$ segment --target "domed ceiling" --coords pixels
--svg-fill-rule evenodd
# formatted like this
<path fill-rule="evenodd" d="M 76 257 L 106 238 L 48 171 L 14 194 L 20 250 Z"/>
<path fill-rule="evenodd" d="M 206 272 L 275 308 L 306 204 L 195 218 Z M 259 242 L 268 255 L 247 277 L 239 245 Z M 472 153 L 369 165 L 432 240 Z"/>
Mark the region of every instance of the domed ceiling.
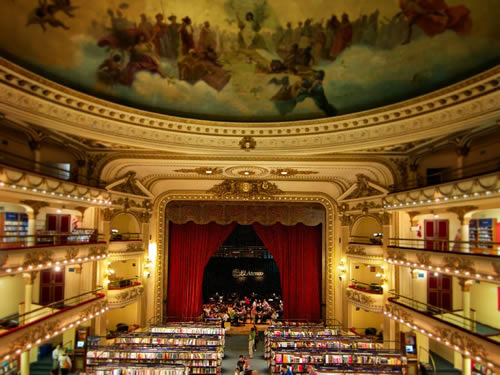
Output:
<path fill-rule="evenodd" d="M 171 115 L 200 119 L 224 121 L 278 122 L 329 117 L 356 112 L 402 101 L 449 85 L 496 65 L 500 60 L 500 8 L 495 0 L 369 0 L 347 1 L 315 0 L 138 0 L 131 1 L 35 0 L 2 0 L 0 6 L 0 49 L 4 57 L 63 85 L 121 104 Z"/>

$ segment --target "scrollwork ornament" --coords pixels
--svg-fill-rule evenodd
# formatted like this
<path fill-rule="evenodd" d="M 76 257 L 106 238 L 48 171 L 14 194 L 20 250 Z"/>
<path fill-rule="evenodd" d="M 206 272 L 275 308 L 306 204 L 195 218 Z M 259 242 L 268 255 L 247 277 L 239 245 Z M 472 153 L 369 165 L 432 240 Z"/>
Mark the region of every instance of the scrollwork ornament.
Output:
<path fill-rule="evenodd" d="M 346 252 L 347 254 L 352 255 L 356 255 L 365 256 L 367 255 L 364 247 L 363 246 L 355 245 L 348 245 Z"/>
<path fill-rule="evenodd" d="M 25 256 L 23 264 L 24 267 L 32 265 L 37 265 L 43 263 L 49 262 L 53 262 L 53 258 L 54 252 L 50 250 L 39 250 L 41 251 L 29 252 L 25 255 Z"/>
<path fill-rule="evenodd" d="M 78 256 L 79 250 L 78 248 L 74 247 L 70 247 L 66 249 L 65 259 L 69 261 L 69 260 L 74 259 Z"/>
<path fill-rule="evenodd" d="M 420 263 L 421 264 L 426 266 L 430 265 L 430 254 L 417 252 L 416 257 L 417 255 L 417 258 Z"/>

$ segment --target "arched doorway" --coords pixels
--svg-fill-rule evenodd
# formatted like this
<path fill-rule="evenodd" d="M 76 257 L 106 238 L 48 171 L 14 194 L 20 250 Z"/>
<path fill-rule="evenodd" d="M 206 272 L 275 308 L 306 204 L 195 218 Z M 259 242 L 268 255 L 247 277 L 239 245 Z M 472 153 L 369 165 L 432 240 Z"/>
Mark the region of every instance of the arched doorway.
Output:
<path fill-rule="evenodd" d="M 247 296 L 252 298 L 265 299 L 279 299 L 281 295 L 281 287 L 279 269 L 273 257 L 253 228 L 249 225 L 237 225 L 219 249 L 211 257 L 204 270 L 203 287 L 203 299 L 205 304 L 214 303 L 219 301 L 230 304 Z"/>
<path fill-rule="evenodd" d="M 322 278 L 324 267 L 322 243 L 325 218 L 325 208 L 318 204 L 265 204 L 257 202 L 248 202 L 244 204 L 233 202 L 172 202 L 166 209 L 165 215 L 171 220 L 168 226 L 168 264 L 165 263 L 163 283 L 167 286 L 164 290 L 163 317 L 169 319 L 183 320 L 196 318 L 201 316 L 203 271 L 210 258 L 224 242 L 236 225 L 235 221 L 240 224 L 251 224 L 275 259 L 280 271 L 281 285 L 283 289 L 284 319 L 295 319 L 316 321 L 322 318 Z"/>

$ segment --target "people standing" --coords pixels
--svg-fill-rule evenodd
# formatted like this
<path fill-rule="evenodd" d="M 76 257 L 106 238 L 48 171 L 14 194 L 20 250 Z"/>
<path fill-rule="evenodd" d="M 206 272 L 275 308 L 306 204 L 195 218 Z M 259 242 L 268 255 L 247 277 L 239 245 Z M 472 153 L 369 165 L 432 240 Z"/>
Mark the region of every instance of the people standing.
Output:
<path fill-rule="evenodd" d="M 254 352 L 255 339 L 256 335 L 255 329 L 256 328 L 252 327 L 248 337 L 248 344 L 249 354 L 249 358 L 253 358 Z"/>
<path fill-rule="evenodd" d="M 62 353 L 59 356 L 59 364 L 61 371 L 61 375 L 68 375 L 72 367 L 72 363 L 70 358 L 67 353 L 66 349 L 63 349 Z"/>
<path fill-rule="evenodd" d="M 58 374 L 60 366 L 59 365 L 59 357 L 62 353 L 62 349 L 60 344 L 57 344 L 56 348 L 52 351 L 52 360 L 53 358 L 52 369 L 55 370 Z"/>

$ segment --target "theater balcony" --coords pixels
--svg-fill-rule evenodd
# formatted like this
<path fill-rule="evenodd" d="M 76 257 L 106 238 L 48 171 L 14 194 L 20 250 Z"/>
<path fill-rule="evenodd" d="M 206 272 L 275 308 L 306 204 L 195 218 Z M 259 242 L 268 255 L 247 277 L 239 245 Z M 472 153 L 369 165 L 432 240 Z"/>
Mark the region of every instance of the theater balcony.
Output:
<path fill-rule="evenodd" d="M 108 305 L 110 309 L 117 309 L 122 308 L 135 302 L 139 301 L 144 292 L 144 288 L 136 276 L 135 278 L 115 281 L 111 282 L 108 286 Z"/>
<path fill-rule="evenodd" d="M 498 253 L 499 243 L 495 242 L 475 241 L 477 242 L 465 241 L 428 240 L 412 239 L 390 238 L 388 242 L 387 254 L 385 260 L 390 264 L 401 267 L 408 267 L 415 271 L 421 270 L 430 272 L 437 275 L 442 274 L 491 283 L 500 284 L 500 257 Z"/>
<path fill-rule="evenodd" d="M 351 236 L 349 239 L 349 243 L 346 250 L 346 255 L 350 258 L 366 261 L 377 261 L 381 262 L 384 257 L 384 253 L 382 245 L 382 241 L 375 237 L 363 236 Z"/>
<path fill-rule="evenodd" d="M 72 233 L 64 234 L 13 236 L 0 236 L 2 243 L 0 250 L 0 276 L 4 276 L 17 274 L 25 272 L 38 271 L 49 269 L 60 269 L 66 266 L 79 265 L 84 263 L 102 260 L 108 257 L 108 245 L 104 242 L 99 240 L 103 237 L 93 232 L 93 229 L 91 234 L 77 234 Z"/>
<path fill-rule="evenodd" d="M 32 304 L 28 306 L 22 304 L 20 308 L 20 313 L 10 316 L 8 320 L 4 320 L 0 322 L 0 357 L 6 360 L 37 346 L 44 342 L 52 339 L 71 329 L 91 320 L 108 310 L 106 296 L 103 292 L 102 287 L 95 290 L 62 300 L 43 306 Z M 23 313 L 23 309 L 28 311 Z"/>
<path fill-rule="evenodd" d="M 454 311 L 445 310 L 407 297 L 392 293 L 385 307 L 384 315 L 400 324 L 405 325 L 411 329 L 454 350 L 474 360 L 486 363 L 489 368 L 498 370 L 500 366 L 500 327 L 497 322 L 480 322 L 464 316 L 468 314 L 464 310 Z"/>
<path fill-rule="evenodd" d="M 384 303 L 384 299 L 382 287 L 380 284 L 369 284 L 357 281 L 358 280 L 352 280 L 350 285 L 346 290 L 346 296 L 348 302 L 356 307 L 361 308 L 367 311 L 381 313 L 383 312 Z"/>

